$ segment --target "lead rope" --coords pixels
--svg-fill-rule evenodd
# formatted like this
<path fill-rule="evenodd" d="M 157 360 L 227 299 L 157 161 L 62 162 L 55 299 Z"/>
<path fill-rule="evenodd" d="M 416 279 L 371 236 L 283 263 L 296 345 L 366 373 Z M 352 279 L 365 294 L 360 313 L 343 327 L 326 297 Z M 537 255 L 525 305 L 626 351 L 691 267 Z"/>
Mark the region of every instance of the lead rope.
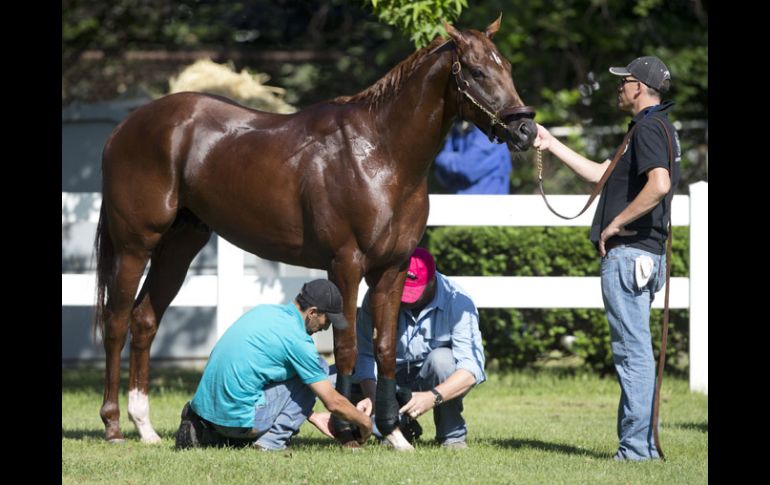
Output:
<path fill-rule="evenodd" d="M 580 212 L 576 215 L 571 217 L 565 216 L 556 211 L 548 202 L 544 189 L 542 174 L 542 152 L 539 148 L 536 155 L 538 170 L 538 179 L 540 192 L 545 203 L 549 210 L 557 216 L 563 219 L 568 220 L 575 219 L 584 213 L 591 205 L 593 201 L 600 192 L 608 179 L 625 150 L 637 125 L 634 125 L 627 133 L 624 138 L 615 155 L 599 181 L 595 186 L 587 202 Z"/>
<path fill-rule="evenodd" d="M 541 184 L 543 179 L 542 174 L 543 167 L 542 158 L 542 150 L 538 148 L 537 150 L 536 148 L 536 163 L 538 171 L 538 179 Z"/>
<path fill-rule="evenodd" d="M 662 327 L 661 346 L 658 365 L 652 421 L 654 442 L 660 458 L 665 462 L 665 457 L 660 443 L 659 434 L 659 411 L 667 345 L 667 340 L 669 325 L 669 299 L 672 247 L 673 228 L 671 219 L 672 215 L 671 205 L 670 203 L 669 210 L 668 236 L 666 243 L 666 273 L 663 322 Z M 663 128 L 667 138 L 668 143 L 669 165 L 669 174 L 673 184 L 673 167 L 674 159 L 672 138 L 665 124 L 662 120 L 655 118 Z"/>

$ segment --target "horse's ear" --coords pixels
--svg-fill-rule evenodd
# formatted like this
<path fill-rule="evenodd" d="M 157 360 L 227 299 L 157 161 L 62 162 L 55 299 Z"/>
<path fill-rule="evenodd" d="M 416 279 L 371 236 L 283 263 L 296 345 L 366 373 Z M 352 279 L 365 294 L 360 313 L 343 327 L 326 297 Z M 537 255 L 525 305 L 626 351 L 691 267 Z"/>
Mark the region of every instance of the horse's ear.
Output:
<path fill-rule="evenodd" d="M 502 13 L 500 13 L 499 17 L 487 27 L 485 31 L 485 35 L 490 39 L 494 38 L 493 37 L 498 31 L 500 27 L 501 23 Z"/>
<path fill-rule="evenodd" d="M 467 48 L 468 43 L 463 34 L 446 21 L 443 22 L 446 31 L 449 36 L 462 51 L 466 46 Z"/>

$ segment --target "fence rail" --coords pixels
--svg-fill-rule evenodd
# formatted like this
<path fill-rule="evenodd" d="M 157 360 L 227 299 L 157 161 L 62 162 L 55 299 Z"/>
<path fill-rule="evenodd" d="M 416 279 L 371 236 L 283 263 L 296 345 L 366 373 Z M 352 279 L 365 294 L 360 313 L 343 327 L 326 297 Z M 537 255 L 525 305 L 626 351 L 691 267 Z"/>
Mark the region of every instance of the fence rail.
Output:
<path fill-rule="evenodd" d="M 690 196 L 678 195 L 673 199 L 672 225 L 690 227 L 690 278 L 671 278 L 670 308 L 690 308 L 690 389 L 708 394 L 708 183 L 699 182 L 690 186 Z M 217 275 L 189 275 L 171 306 L 216 307 L 217 338 L 242 314 L 244 308 L 264 303 L 283 303 L 289 301 L 307 278 L 300 276 L 266 278 L 244 274 L 244 252 L 223 239 L 217 238 Z M 539 277 L 449 276 L 467 290 L 479 308 L 603 308 L 599 277 Z M 535 195 L 480 195 L 474 196 L 430 195 L 429 226 L 590 226 L 592 210 L 572 221 L 560 219 L 549 212 L 540 197 Z M 98 222 L 101 195 L 97 193 L 62 193 L 62 226 L 79 222 Z M 62 306 L 90 306 L 94 303 L 95 275 L 91 274 L 62 274 Z M 588 196 L 563 195 L 548 197 L 555 209 L 569 213 L 578 213 Z M 362 281 L 358 296 L 359 306 L 367 288 Z M 656 298 L 652 307 L 662 308 L 663 298 Z"/>

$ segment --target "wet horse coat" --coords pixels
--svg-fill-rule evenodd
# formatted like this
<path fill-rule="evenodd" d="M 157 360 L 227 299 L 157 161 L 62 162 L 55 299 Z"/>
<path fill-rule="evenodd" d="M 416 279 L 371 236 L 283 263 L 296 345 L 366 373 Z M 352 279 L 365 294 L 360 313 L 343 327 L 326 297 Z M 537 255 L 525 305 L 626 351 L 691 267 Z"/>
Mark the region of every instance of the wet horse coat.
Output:
<path fill-rule="evenodd" d="M 214 231 L 238 247 L 267 259 L 326 270 L 343 295 L 347 321 L 355 322 L 358 285 L 363 276 L 370 288 L 379 378 L 375 408 L 378 428 L 386 434 L 396 429 L 398 407 L 395 401 L 395 328 L 408 257 L 423 235 L 428 215 L 427 171 L 451 125 L 459 114 L 518 151 L 530 147 L 536 132 L 532 119 L 513 116 L 502 125 L 496 115 L 502 112 L 526 111 L 513 85 L 509 64 L 490 40 L 500 25 L 500 18 L 484 31 L 460 32 L 448 25 L 449 43 L 438 39 L 402 62 L 371 87 L 354 96 L 317 104 L 289 116 L 250 110 L 224 98 L 196 93 L 171 94 L 137 109 L 118 126 L 106 144 L 103 155 L 103 199 L 96 241 L 98 289 L 96 324 L 101 328 L 106 355 L 104 401 L 100 411 L 108 441 L 122 441 L 118 403 L 120 352 L 131 330 L 128 413 L 145 442 L 161 441 L 150 423 L 148 392 L 150 347 L 163 315 L 183 283 L 189 264 Z M 342 331 L 334 330 L 334 353 L 339 372 L 337 389 L 347 394 L 356 355 L 355 324 Z M 148 260 L 151 269 L 136 299 L 136 291 Z M 344 422 L 337 422 L 343 441 L 352 441 Z"/>

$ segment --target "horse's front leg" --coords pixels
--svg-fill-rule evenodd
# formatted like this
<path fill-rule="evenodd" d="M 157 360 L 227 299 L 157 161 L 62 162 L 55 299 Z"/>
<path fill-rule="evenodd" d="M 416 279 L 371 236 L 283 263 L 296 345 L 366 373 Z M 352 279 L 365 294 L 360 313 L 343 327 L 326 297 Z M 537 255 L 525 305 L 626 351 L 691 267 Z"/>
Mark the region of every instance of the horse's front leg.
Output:
<path fill-rule="evenodd" d="M 362 275 L 362 268 L 353 262 L 361 259 L 340 254 L 332 263 L 328 276 L 338 287 L 343 298 L 344 311 L 345 317 L 348 322 L 348 328 L 344 330 L 333 329 L 334 335 L 334 353 L 337 370 L 336 390 L 347 399 L 351 400 L 352 377 L 357 355 L 356 330 L 356 319 L 358 290 Z M 360 447 L 354 436 L 350 423 L 336 416 L 331 416 L 337 438 L 345 447 L 356 448 Z"/>
<path fill-rule="evenodd" d="M 356 341 L 355 324 L 351 323 L 347 329 L 343 330 L 333 329 L 334 335 L 334 349 L 335 361 L 337 369 L 336 386 L 336 390 L 347 399 L 351 402 L 352 375 L 357 354 Z M 358 448 L 360 445 L 356 440 L 350 422 L 349 422 L 333 414 L 332 418 L 333 426 L 337 438 L 344 447 Z M 346 311 L 346 319 L 349 318 Z"/>
<path fill-rule="evenodd" d="M 396 396 L 396 381 L 395 377 L 396 359 L 397 324 L 403 286 L 406 274 L 406 267 L 402 271 L 394 267 L 383 272 L 371 291 L 370 298 L 374 329 L 373 331 L 375 354 L 378 370 L 375 404 L 375 421 L 378 429 L 397 450 L 404 451 L 414 449 L 411 444 L 407 441 L 398 427 L 398 414 L 399 406 Z"/>

